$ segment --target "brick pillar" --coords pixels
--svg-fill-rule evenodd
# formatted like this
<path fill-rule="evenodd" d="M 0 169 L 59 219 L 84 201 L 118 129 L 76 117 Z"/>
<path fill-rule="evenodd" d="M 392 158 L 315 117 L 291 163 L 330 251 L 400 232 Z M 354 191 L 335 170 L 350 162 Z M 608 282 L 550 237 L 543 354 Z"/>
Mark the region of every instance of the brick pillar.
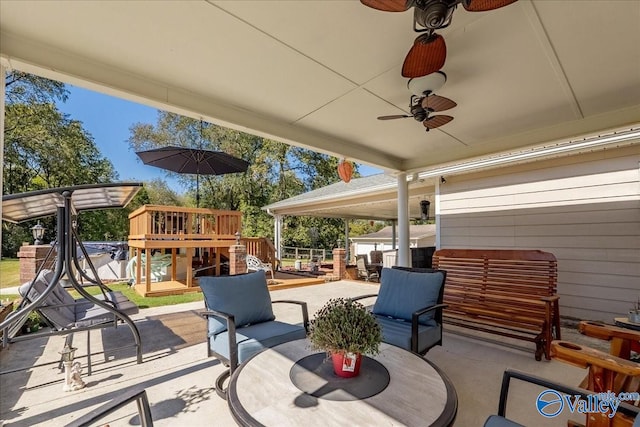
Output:
<path fill-rule="evenodd" d="M 343 248 L 334 248 L 333 251 L 333 274 L 341 279 L 346 278 L 346 258 L 345 260 L 346 250 Z"/>
<path fill-rule="evenodd" d="M 21 246 L 17 255 L 20 260 L 19 262 L 20 270 L 20 279 L 21 283 L 29 282 L 35 278 L 35 274 L 40 265 L 44 262 L 45 257 L 50 248 L 50 245 L 27 245 L 25 246 Z M 56 251 L 54 251 L 44 268 L 53 270 L 55 266 Z"/>
<path fill-rule="evenodd" d="M 242 274 L 247 272 L 246 257 L 246 246 L 237 244 L 230 246 L 229 251 L 229 274 L 232 275 Z"/>

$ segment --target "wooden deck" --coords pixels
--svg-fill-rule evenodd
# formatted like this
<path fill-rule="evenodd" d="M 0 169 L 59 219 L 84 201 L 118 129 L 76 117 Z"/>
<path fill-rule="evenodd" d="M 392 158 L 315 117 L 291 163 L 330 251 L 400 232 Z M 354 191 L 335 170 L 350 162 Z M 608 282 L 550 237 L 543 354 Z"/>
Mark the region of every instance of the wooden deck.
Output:
<path fill-rule="evenodd" d="M 157 296 L 176 295 L 201 291 L 194 271 L 209 270 L 218 275 L 223 274 L 223 260 L 230 258 L 230 247 L 239 243 L 245 246 L 248 254 L 255 255 L 264 262 L 274 263 L 275 248 L 267 238 L 241 237 L 235 233 L 242 229 L 241 222 L 242 212 L 201 208 L 190 208 L 174 206 L 144 205 L 129 215 L 130 231 L 128 242 L 134 272 L 131 276 L 136 280 L 134 287 L 137 293 L 143 296 Z M 153 254 L 157 251 L 170 256 L 171 260 L 164 265 L 155 264 L 157 270 L 152 270 Z M 163 268 L 167 271 L 159 276 L 157 269 Z M 153 281 L 154 274 L 157 278 L 168 279 L 163 281 Z M 180 275 L 178 271 L 178 263 L 182 265 Z"/>
<path fill-rule="evenodd" d="M 173 295 L 178 295 L 196 292 L 201 292 L 198 282 L 198 278 L 194 278 L 192 286 L 188 286 L 184 283 L 180 281 L 167 281 L 153 282 L 149 291 L 145 283 L 141 283 L 134 285 L 135 291 L 143 297 L 153 297 Z M 289 275 L 285 278 L 276 271 L 276 276 L 275 283 L 268 277 L 268 288 L 270 291 L 275 290 L 286 289 L 325 283 L 325 277 L 314 278 L 296 277 Z"/>

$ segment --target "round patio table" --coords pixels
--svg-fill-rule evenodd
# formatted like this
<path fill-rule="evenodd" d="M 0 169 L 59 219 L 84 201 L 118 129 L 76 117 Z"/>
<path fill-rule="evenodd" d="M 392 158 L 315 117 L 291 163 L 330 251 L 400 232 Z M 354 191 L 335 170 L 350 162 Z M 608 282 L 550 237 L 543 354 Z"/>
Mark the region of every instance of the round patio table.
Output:
<path fill-rule="evenodd" d="M 339 378 L 323 365 L 324 355 L 312 350 L 308 340 L 297 340 L 266 349 L 244 362 L 231 377 L 228 390 L 228 404 L 236 422 L 242 426 L 302 426 L 306 427 L 336 425 L 447 426 L 453 424 L 457 411 L 457 394 L 451 382 L 439 368 L 419 355 L 391 345 L 381 344 L 380 353 L 364 362 L 359 377 L 348 379 Z"/>

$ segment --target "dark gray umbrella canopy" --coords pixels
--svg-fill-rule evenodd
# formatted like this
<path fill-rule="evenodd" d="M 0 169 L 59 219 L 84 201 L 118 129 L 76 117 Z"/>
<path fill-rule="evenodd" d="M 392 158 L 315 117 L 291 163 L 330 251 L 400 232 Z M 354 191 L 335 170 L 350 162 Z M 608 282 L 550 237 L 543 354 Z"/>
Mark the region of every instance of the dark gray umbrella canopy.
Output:
<path fill-rule="evenodd" d="M 145 164 L 174 172 L 188 174 L 197 174 L 197 203 L 199 206 L 199 175 L 220 175 L 234 173 L 245 172 L 250 164 L 246 161 L 232 156 L 223 152 L 181 147 L 176 147 L 170 146 L 139 152 L 136 153 Z"/>

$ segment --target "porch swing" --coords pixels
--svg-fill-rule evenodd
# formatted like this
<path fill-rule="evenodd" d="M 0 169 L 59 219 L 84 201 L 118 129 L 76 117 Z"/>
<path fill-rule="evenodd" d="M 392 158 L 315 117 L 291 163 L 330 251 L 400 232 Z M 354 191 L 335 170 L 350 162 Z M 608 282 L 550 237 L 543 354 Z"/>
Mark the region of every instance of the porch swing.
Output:
<path fill-rule="evenodd" d="M 142 347 L 140 334 L 137 327 L 128 315 L 138 313 L 138 307 L 119 292 L 114 292 L 101 282 L 85 248 L 77 234 L 75 217 L 80 211 L 120 207 L 125 207 L 142 187 L 141 183 L 120 183 L 88 185 L 50 189 L 12 195 L 3 196 L 2 215 L 4 220 L 15 223 L 52 215 L 57 215 L 57 237 L 32 281 L 21 285 L 20 292 L 23 297 L 17 309 L 0 323 L 3 347 L 16 342 L 54 335 L 67 335 L 67 343 L 72 337 L 74 332 L 87 331 L 87 356 L 88 374 L 91 374 L 90 330 L 117 326 L 124 322 L 131 331 L 134 343 L 120 348 L 136 347 L 137 363 L 142 363 Z M 37 312 L 49 326 L 49 330 L 23 335 L 16 335 L 32 312 Z M 99 288 L 102 294 L 92 296 L 77 279 L 76 274 Z M 92 272 L 92 278 L 80 267 L 77 251 L 78 247 Z M 76 300 L 62 287 L 63 282 L 69 283 L 83 297 Z M 54 270 L 43 269 L 55 255 Z M 31 366 L 0 373 L 4 374 L 32 368 Z"/>

